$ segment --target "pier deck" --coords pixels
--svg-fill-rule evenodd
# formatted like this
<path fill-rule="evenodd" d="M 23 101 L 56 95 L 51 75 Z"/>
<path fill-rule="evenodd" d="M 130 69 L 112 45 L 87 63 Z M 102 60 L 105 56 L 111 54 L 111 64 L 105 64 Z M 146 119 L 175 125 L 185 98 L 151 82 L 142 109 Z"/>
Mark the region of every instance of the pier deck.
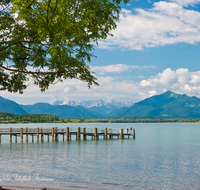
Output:
<path fill-rule="evenodd" d="M 132 130 L 132 133 L 124 133 L 124 129 L 116 130 L 109 129 L 109 131 L 106 127 L 103 131 L 101 128 L 100 132 L 98 132 L 98 128 L 90 129 L 82 128 L 78 127 L 77 129 L 67 127 L 65 128 L 66 129 L 62 128 L 52 127 L 54 128 L 0 128 L 0 144 L 1 142 L 1 136 L 4 135 L 9 135 L 10 137 L 10 142 L 12 142 L 12 136 L 16 137 L 15 138 L 15 142 L 17 142 L 17 137 L 20 136 L 21 138 L 21 142 L 23 142 L 23 138 L 25 135 L 26 139 L 26 142 L 28 142 L 28 136 L 32 136 L 32 143 L 34 140 L 34 136 L 38 137 L 36 138 L 38 143 L 40 138 L 41 140 L 39 141 L 44 141 L 44 137 L 46 134 L 47 138 L 47 141 L 49 141 L 49 136 L 51 136 L 52 141 L 58 141 L 58 135 L 62 135 L 63 139 L 63 142 L 66 138 L 66 141 L 71 140 L 72 135 L 76 135 L 76 140 L 87 140 L 88 135 L 89 136 L 94 140 L 98 140 L 100 135 L 101 136 L 105 139 L 113 139 L 114 136 L 117 136 L 118 139 L 123 139 L 126 137 L 130 138 L 131 135 L 135 140 L 135 129 Z"/>

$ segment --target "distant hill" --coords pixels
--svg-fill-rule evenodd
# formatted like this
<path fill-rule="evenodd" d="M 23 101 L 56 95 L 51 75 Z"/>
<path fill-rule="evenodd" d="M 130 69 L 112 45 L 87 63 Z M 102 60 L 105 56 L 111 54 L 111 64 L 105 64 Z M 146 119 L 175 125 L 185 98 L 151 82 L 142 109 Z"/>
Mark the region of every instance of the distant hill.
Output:
<path fill-rule="evenodd" d="M 194 96 L 190 97 L 184 94 L 182 95 L 177 94 L 170 91 L 165 92 L 165 93 L 148 98 L 135 104 L 121 113 L 116 116 L 119 117 L 129 118 L 138 117 L 155 117 L 159 118 L 163 117 L 172 118 L 199 118 L 200 116 L 200 99 Z"/>
<path fill-rule="evenodd" d="M 27 113 L 20 105 L 15 102 L 4 98 L 0 96 L 0 112 L 3 112 L 16 114 L 18 115 L 23 114 L 27 114 Z"/>
<path fill-rule="evenodd" d="M 21 106 L 27 113 L 32 114 L 54 114 L 59 117 L 62 118 L 101 118 L 101 115 L 98 114 L 94 112 L 90 111 L 86 109 L 81 106 L 77 106 L 61 105 L 53 105 L 46 103 L 37 103 L 33 105 L 21 105 Z"/>
<path fill-rule="evenodd" d="M 85 108 L 91 111 L 95 112 L 102 115 L 102 116 L 106 116 L 112 112 L 117 109 L 117 107 L 110 105 L 104 105 L 97 107 L 98 106 L 93 106 L 89 108 Z"/>
<path fill-rule="evenodd" d="M 118 108 L 113 111 L 109 113 L 108 113 L 106 117 L 110 118 L 114 118 L 120 114 L 122 113 L 130 107 L 120 107 L 122 108 Z"/>

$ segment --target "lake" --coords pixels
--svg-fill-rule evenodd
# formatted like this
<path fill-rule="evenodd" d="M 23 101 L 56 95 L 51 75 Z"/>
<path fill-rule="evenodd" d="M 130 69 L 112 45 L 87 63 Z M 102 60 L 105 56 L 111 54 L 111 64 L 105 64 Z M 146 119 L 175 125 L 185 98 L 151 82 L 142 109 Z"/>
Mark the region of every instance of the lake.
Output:
<path fill-rule="evenodd" d="M 117 129 L 132 127 L 136 129 L 136 139 L 130 139 L 96 140 L 79 141 L 73 140 L 64 143 L 61 136 L 58 142 L 47 142 L 46 140 L 42 143 L 33 142 L 21 143 L 19 138 L 17 143 L 9 143 L 9 136 L 4 136 L 0 145 L 0 185 L 15 186 L 32 187 L 48 187 L 60 189 L 121 189 L 125 190 L 134 189 L 157 189 L 173 190 L 178 189 L 182 190 L 191 189 L 200 189 L 200 123 L 158 123 L 154 124 L 130 123 L 97 124 L 93 123 L 91 124 L 55 124 L 58 128 L 64 128 L 68 126 L 74 128 L 81 127 L 92 128 L 96 127 L 100 129 L 108 128 Z M 39 127 L 47 128 L 54 127 L 54 124 L 0 124 L 0 128 L 7 128 L 11 127 L 15 128 L 28 127 L 34 128 Z"/>

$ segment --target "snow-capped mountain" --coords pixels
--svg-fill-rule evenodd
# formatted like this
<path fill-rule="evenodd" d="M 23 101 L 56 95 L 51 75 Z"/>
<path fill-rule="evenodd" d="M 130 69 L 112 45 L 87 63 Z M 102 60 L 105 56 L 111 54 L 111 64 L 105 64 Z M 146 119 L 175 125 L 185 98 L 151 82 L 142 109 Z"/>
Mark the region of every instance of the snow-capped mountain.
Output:
<path fill-rule="evenodd" d="M 69 100 L 68 102 L 64 101 L 60 101 L 56 100 L 53 104 L 54 105 L 64 105 L 64 104 L 72 106 L 79 106 L 79 105 L 84 107 L 87 108 L 95 107 L 108 106 L 119 108 L 122 107 L 129 107 L 133 105 L 135 103 L 126 101 L 125 102 L 117 101 L 113 100 L 109 102 L 103 100 L 99 100 L 93 101 L 94 100 L 83 101 L 79 101 Z"/>
<path fill-rule="evenodd" d="M 102 115 L 103 116 L 105 116 L 111 113 L 115 110 L 124 107 L 122 108 L 127 108 L 133 105 L 135 103 L 126 101 L 125 102 L 117 101 L 113 100 L 109 102 L 107 102 L 103 100 L 99 100 L 93 101 L 94 100 L 84 101 L 76 101 L 72 100 L 66 101 L 60 101 L 56 100 L 53 104 L 54 105 L 64 105 L 77 106 L 81 106 L 89 110 Z"/>

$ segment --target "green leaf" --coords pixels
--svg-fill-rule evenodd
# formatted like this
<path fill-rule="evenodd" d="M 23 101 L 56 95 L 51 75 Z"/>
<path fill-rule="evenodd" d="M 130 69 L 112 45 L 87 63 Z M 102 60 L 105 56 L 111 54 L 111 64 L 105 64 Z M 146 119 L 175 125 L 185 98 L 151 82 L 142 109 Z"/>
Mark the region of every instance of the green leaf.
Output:
<path fill-rule="evenodd" d="M 23 90 L 27 88 L 28 81 L 32 78 L 34 84 L 38 85 L 41 91 L 45 91 L 49 86 L 57 81 L 63 81 L 63 79 L 70 79 L 75 78 L 88 83 L 88 88 L 92 85 L 98 85 L 97 80 L 87 64 L 91 61 L 94 43 L 98 44 L 98 40 L 108 38 L 109 32 L 117 27 L 116 23 L 119 19 L 120 7 L 121 0 L 78 0 L 40 0 L 2 0 L 0 3 L 1 8 L 0 12 L 0 89 L 15 92 L 23 93 Z M 130 0 L 123 0 L 126 5 Z"/>

